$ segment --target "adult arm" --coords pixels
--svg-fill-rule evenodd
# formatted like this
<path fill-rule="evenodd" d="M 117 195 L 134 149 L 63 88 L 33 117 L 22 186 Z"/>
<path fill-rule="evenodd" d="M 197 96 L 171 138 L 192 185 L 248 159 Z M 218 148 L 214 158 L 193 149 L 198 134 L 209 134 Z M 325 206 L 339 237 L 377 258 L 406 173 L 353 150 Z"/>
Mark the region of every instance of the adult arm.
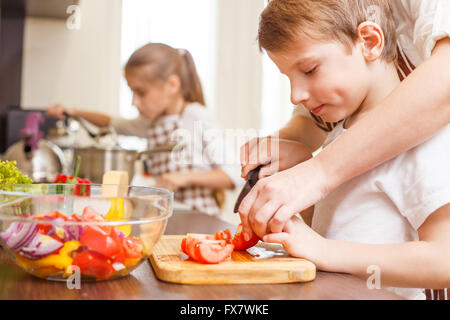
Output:
<path fill-rule="evenodd" d="M 260 180 L 242 202 L 239 211 L 243 225 L 244 236 L 251 236 L 251 229 L 260 236 L 272 231 L 276 233 L 281 232 L 286 223 L 296 212 L 300 212 L 321 200 L 332 190 L 341 184 L 422 143 L 434 135 L 450 122 L 450 66 L 448 62 L 450 57 L 450 38 L 444 38 L 437 43 L 430 58 L 409 75 L 379 106 L 375 108 L 321 152 L 316 157 L 270 177 Z"/>

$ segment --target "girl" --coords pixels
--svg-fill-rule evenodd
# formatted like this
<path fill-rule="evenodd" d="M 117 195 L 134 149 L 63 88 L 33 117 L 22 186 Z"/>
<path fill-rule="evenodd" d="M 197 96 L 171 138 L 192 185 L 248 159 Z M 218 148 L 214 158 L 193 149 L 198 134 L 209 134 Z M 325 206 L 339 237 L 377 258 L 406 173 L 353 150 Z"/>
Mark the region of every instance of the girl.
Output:
<path fill-rule="evenodd" d="M 219 214 L 223 194 L 221 190 L 234 187 L 233 174 L 232 168 L 222 165 L 223 161 L 217 158 L 218 154 L 210 145 L 223 147 L 219 138 L 210 143 L 205 138 L 204 131 L 217 128 L 215 122 L 206 109 L 201 85 L 192 56 L 187 50 L 174 48 L 160 43 L 149 43 L 133 53 L 125 67 L 125 77 L 133 95 L 132 103 L 138 108 L 140 115 L 137 119 L 131 120 L 112 118 L 106 115 L 67 107 L 59 104 L 47 108 L 47 115 L 65 120 L 64 112 L 81 117 L 100 127 L 111 126 L 120 134 L 144 137 L 148 139 L 148 149 L 181 142 L 186 145 L 181 154 L 175 158 L 173 153 L 162 153 L 151 156 L 147 163 L 148 170 L 157 178 L 156 186 L 169 189 L 175 192 L 175 199 L 189 205 L 194 209 L 209 214 Z"/>

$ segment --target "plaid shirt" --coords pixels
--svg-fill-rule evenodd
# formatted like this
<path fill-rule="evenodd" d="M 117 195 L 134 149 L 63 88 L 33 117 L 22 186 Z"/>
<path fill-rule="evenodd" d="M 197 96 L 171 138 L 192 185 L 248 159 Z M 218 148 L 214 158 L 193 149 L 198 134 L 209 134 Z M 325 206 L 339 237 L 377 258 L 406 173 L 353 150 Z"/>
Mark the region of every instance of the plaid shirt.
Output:
<path fill-rule="evenodd" d="M 193 160 L 203 155 L 196 154 L 198 151 L 188 146 L 181 151 L 166 153 L 160 153 L 150 156 L 147 162 L 147 170 L 155 176 L 166 173 L 200 171 L 204 171 L 206 165 L 210 170 L 214 168 L 213 164 L 203 163 L 199 164 Z M 189 205 L 194 209 L 213 216 L 221 213 L 215 197 L 215 190 L 210 188 L 202 187 L 190 187 L 188 188 L 183 188 L 175 192 L 174 197 L 176 200 Z M 183 129 L 181 115 L 171 115 L 169 116 L 164 116 L 155 121 L 147 131 L 148 145 L 148 149 L 170 144 L 174 144 L 178 142 L 176 133 L 178 129 Z"/>

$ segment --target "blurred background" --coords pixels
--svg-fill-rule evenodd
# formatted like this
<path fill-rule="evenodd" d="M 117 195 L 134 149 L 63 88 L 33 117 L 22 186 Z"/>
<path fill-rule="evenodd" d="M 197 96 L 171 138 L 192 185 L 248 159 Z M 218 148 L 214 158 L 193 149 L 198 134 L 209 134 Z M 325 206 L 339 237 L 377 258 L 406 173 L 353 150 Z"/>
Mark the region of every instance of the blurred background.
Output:
<path fill-rule="evenodd" d="M 254 129 L 260 134 L 269 134 L 281 127 L 289 120 L 293 109 L 289 99 L 289 82 L 266 56 L 259 51 L 257 40 L 259 16 L 267 0 L 0 0 L 0 154 L 20 139 L 19 131 L 23 122 L 23 111 L 42 110 L 55 103 L 63 103 L 72 107 L 95 110 L 130 119 L 138 116 L 138 111 L 131 103 L 131 93 L 123 76 L 123 66 L 133 51 L 149 42 L 162 42 L 177 48 L 187 48 L 194 57 L 205 93 L 207 105 L 225 129 Z M 45 125 L 48 130 L 56 124 L 47 118 Z"/>

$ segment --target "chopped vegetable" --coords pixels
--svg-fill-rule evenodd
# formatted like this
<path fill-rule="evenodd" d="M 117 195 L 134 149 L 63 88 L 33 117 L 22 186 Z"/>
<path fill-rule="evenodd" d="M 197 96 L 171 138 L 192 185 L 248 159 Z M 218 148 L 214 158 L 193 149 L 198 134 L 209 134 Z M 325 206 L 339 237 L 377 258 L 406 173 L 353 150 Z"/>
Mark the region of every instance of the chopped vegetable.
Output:
<path fill-rule="evenodd" d="M 234 247 L 232 244 L 227 244 L 226 240 L 204 240 L 198 242 L 195 246 L 194 251 L 195 249 L 195 255 L 199 260 L 201 262 L 207 264 L 215 264 L 219 263 L 223 261 L 229 257 L 233 251 Z"/>
<path fill-rule="evenodd" d="M 144 242 L 139 238 L 127 236 L 117 227 L 93 224 L 82 225 L 73 222 L 105 222 L 105 217 L 90 207 L 85 207 L 80 218 L 75 214 L 69 217 L 57 211 L 53 211 L 34 215 L 32 218 L 40 220 L 40 223 L 26 222 L 13 222 L 6 231 L 0 234 L 0 240 L 15 254 L 17 263 L 31 273 L 41 278 L 61 276 L 67 278 L 73 273 L 68 267 L 75 265 L 79 267 L 82 275 L 94 277 L 98 280 L 105 280 L 114 275 L 125 274 L 145 258 L 146 252 Z"/>
<path fill-rule="evenodd" d="M 87 250 L 77 255 L 73 261 L 73 264 L 78 266 L 82 274 L 90 276 L 96 277 L 97 280 L 106 280 L 116 271 L 106 257 L 95 251 Z"/>
<path fill-rule="evenodd" d="M 0 185 L 21 184 L 30 184 L 34 181 L 26 175 L 23 174 L 21 170 L 18 169 L 16 165 L 16 161 L 0 161 Z"/>
<path fill-rule="evenodd" d="M 232 243 L 237 251 L 242 251 L 246 250 L 251 247 L 252 247 L 258 243 L 259 239 L 259 237 L 254 233 L 252 233 L 252 236 L 247 242 L 244 238 L 242 232 L 242 224 L 239 224 L 239 225 L 235 234 L 233 238 Z"/>
<path fill-rule="evenodd" d="M 188 233 L 186 237 L 182 239 L 181 246 L 181 250 L 193 260 L 205 264 L 214 264 L 222 262 L 228 258 L 234 250 L 240 251 L 245 250 L 257 244 L 259 240 L 255 233 L 250 240 L 246 242 L 242 234 L 242 226 L 240 223 L 234 236 L 233 237 L 228 229 L 224 230 L 218 230 L 215 235 L 211 234 L 200 234 Z"/>
<path fill-rule="evenodd" d="M 76 184 L 74 194 L 76 195 L 85 196 L 89 196 L 90 194 L 90 187 L 91 181 L 88 179 L 77 178 L 80 168 L 81 162 L 81 158 L 79 155 L 77 158 L 77 165 L 73 176 L 71 176 L 63 174 L 58 174 L 55 179 L 54 182 L 55 183 L 72 184 Z"/>
<path fill-rule="evenodd" d="M 6 243 L 6 244 L 12 251 L 19 250 L 23 247 L 28 245 L 33 239 L 37 233 L 39 228 L 38 224 L 32 223 L 25 223 L 13 222 L 10 226 L 4 233 L 0 234 L 2 241 Z"/>
<path fill-rule="evenodd" d="M 20 254 L 25 257 L 34 260 L 42 258 L 57 251 L 63 247 L 63 242 L 58 241 L 51 237 L 37 233 L 31 242 L 26 246 L 21 248 Z"/>
<path fill-rule="evenodd" d="M 123 221 L 125 216 L 125 208 L 124 199 L 122 198 L 112 198 L 108 199 L 111 201 L 111 206 L 108 212 L 105 217 L 106 220 L 111 221 Z M 128 236 L 131 232 L 131 226 L 129 225 L 125 225 L 123 226 L 119 226 L 118 229 L 126 236 Z"/>
<path fill-rule="evenodd" d="M 218 239 L 216 235 L 206 234 L 187 234 L 187 237 L 183 239 L 181 244 L 182 250 L 185 253 L 193 260 L 201 263 L 210 264 L 216 264 L 221 262 L 227 259 L 231 254 L 234 248 L 235 247 L 226 240 L 222 239 Z M 224 234 L 220 233 L 218 234 L 221 236 Z"/>

